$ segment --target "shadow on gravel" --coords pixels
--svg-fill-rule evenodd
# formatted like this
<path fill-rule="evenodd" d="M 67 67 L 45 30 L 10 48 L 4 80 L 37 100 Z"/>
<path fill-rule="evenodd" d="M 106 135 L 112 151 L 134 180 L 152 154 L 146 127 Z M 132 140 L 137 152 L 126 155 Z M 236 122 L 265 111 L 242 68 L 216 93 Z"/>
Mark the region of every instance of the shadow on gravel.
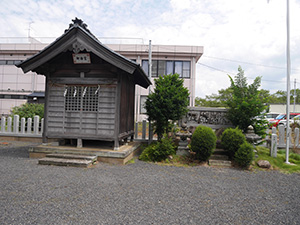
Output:
<path fill-rule="evenodd" d="M 0 148 L 0 157 L 18 158 L 29 158 L 29 147 L 14 147 L 12 148 L 4 148 L 6 149 Z"/>

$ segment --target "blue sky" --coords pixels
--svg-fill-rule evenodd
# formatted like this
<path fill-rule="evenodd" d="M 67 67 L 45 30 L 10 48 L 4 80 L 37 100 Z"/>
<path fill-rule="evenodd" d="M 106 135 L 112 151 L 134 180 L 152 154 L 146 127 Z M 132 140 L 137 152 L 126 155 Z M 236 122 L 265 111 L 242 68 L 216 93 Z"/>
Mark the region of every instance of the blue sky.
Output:
<path fill-rule="evenodd" d="M 27 37 L 29 24 L 31 28 L 29 33 L 33 37 L 57 37 L 61 35 L 75 17 L 81 18 L 95 36 L 100 37 L 138 38 L 146 44 L 150 39 L 155 44 L 195 45 L 204 47 L 204 54 L 197 65 L 196 95 L 200 97 L 214 93 L 223 88 L 230 86 L 227 74 L 234 76 L 240 64 L 244 70 L 250 84 L 256 76 L 262 76 L 262 88 L 270 90 L 272 94 L 278 90 L 286 90 L 286 0 L 270 0 L 269 4 L 264 0 L 144 0 L 60 0 L 0 0 L 1 5 L 0 12 L 0 24 L 5 25 L 0 28 L 0 37 Z M 300 88 L 300 0 L 290 0 L 291 59 L 291 88 L 295 87 L 293 81 L 297 78 L 297 87 Z"/>

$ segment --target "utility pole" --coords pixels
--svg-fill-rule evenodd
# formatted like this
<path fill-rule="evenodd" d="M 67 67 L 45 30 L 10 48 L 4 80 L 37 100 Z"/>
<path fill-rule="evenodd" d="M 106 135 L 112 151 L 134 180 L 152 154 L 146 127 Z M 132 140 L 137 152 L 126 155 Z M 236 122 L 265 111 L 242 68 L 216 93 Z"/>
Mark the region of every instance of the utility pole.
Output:
<path fill-rule="evenodd" d="M 152 49 L 151 40 L 149 40 L 149 45 L 148 60 L 148 68 L 149 66 L 148 71 L 149 74 L 148 75 L 150 80 L 151 80 L 152 72 Z M 149 87 L 149 95 L 151 92 L 151 84 Z"/>
<path fill-rule="evenodd" d="M 149 40 L 149 44 L 148 61 L 148 72 L 149 79 L 151 82 L 152 70 L 152 49 L 151 40 Z M 148 144 L 150 144 L 151 143 L 153 138 L 152 135 L 152 127 L 150 119 L 149 122 L 149 131 Z M 149 85 L 149 96 L 151 93 L 151 85 Z"/>
<path fill-rule="evenodd" d="M 286 118 L 287 123 L 286 136 L 286 164 L 290 164 L 289 159 L 289 141 L 290 127 L 290 86 L 290 72 L 291 68 L 290 61 L 290 33 L 289 14 L 289 0 L 287 0 L 287 13 L 286 17 L 287 27 L 287 48 L 286 52 L 287 56 L 287 99 L 286 112 L 287 120 Z"/>
<path fill-rule="evenodd" d="M 296 78 L 294 81 L 294 96 L 293 94 L 294 100 L 294 114 L 296 112 L 295 108 L 296 100 L 296 95 L 297 97 L 296 92 Z"/>

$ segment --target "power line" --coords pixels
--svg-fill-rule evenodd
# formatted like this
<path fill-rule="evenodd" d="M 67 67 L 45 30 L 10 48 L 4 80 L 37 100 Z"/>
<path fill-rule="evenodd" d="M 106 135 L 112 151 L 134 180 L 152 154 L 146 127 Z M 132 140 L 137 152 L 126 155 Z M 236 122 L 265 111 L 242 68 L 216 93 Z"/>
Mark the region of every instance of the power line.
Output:
<path fill-rule="evenodd" d="M 232 75 L 233 76 L 237 74 L 230 72 L 220 69 L 219 69 L 215 67 L 211 66 L 201 63 L 198 62 L 196 63 L 200 65 L 208 68 L 214 70 L 225 73 L 229 75 Z M 264 79 L 260 80 L 266 82 L 286 83 L 285 82 L 287 81 L 268 80 Z M 254 80 L 256 78 L 248 77 L 246 78 Z M 300 84 L 299 82 L 296 83 Z"/>
<path fill-rule="evenodd" d="M 281 67 L 266 65 L 254 63 L 246 62 L 237 60 L 222 58 L 218 57 L 210 56 L 203 55 L 202 57 L 204 57 L 214 59 L 225 61 L 235 62 L 245 64 L 258 66 L 271 68 L 280 69 L 286 69 L 285 67 Z M 291 69 L 295 71 L 300 71 L 299 69 Z"/>

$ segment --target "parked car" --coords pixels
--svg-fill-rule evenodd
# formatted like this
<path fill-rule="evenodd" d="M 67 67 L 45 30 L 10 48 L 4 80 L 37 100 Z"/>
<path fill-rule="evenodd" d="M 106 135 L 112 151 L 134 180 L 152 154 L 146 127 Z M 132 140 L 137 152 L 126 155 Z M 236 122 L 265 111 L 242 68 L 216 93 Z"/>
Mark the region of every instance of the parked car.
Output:
<path fill-rule="evenodd" d="M 292 117 L 294 118 L 289 120 L 289 124 L 291 125 L 295 123 L 298 123 L 300 126 L 300 115 L 296 115 L 298 116 Z M 284 119 L 282 120 L 277 124 L 280 125 L 284 125 L 286 128 L 287 121 L 288 120 Z"/>
<path fill-rule="evenodd" d="M 267 121 L 269 121 L 276 118 L 279 114 L 280 116 L 280 113 L 272 112 L 268 113 L 266 113 L 266 117 Z"/>
<path fill-rule="evenodd" d="M 270 112 L 272 113 L 267 113 L 254 117 L 259 120 L 264 119 L 268 121 L 276 118 L 280 113 Z"/>
<path fill-rule="evenodd" d="M 286 114 L 282 114 L 278 115 L 275 119 L 271 119 L 269 122 L 270 127 L 277 127 L 281 120 L 286 120 Z M 293 119 L 295 116 L 300 115 L 300 113 L 290 113 L 290 118 L 288 119 Z"/>

